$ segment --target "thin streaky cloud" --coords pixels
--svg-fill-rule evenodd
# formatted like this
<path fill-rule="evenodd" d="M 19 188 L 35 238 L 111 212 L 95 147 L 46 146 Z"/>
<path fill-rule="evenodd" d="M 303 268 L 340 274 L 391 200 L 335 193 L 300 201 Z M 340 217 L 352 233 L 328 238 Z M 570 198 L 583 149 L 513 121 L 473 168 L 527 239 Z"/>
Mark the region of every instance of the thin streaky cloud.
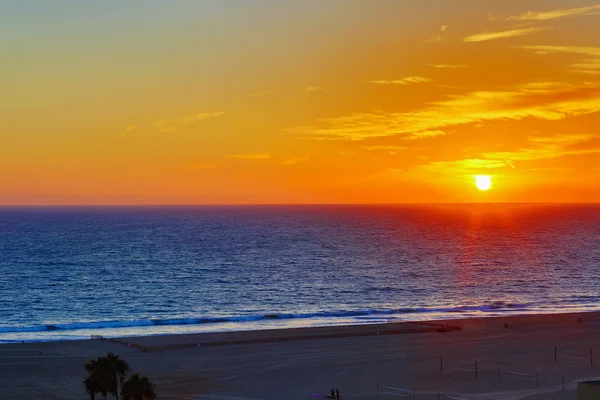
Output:
<path fill-rule="evenodd" d="M 465 64 L 427 64 L 430 66 L 434 68 L 445 69 L 454 69 L 465 68 L 469 68 L 469 66 Z"/>
<path fill-rule="evenodd" d="M 384 145 L 373 145 L 371 146 L 364 146 L 363 148 L 370 151 L 377 151 L 381 150 L 386 151 L 401 151 L 406 150 L 409 148 L 404 146 Z"/>
<path fill-rule="evenodd" d="M 228 155 L 228 157 L 236 159 L 246 160 L 261 161 L 268 160 L 272 159 L 272 155 L 265 153 L 257 153 L 255 154 L 232 154 Z"/>
<path fill-rule="evenodd" d="M 484 153 L 483 155 L 486 159 L 495 160 L 506 159 L 524 161 L 551 159 L 562 157 L 568 155 L 592 154 L 600 152 L 600 148 L 596 147 L 586 148 L 574 148 L 573 145 L 589 142 L 598 136 L 590 134 L 567 134 L 545 137 L 528 137 L 529 146 L 523 147 L 515 151 L 493 152 Z"/>
<path fill-rule="evenodd" d="M 396 136 L 405 140 L 444 135 L 447 128 L 460 125 L 502 120 L 512 120 L 516 121 L 531 118 L 550 121 L 561 120 L 568 117 L 600 112 L 600 83 L 562 84 L 554 82 L 537 82 L 533 84 L 519 85 L 510 90 L 498 91 L 479 91 L 458 95 L 447 96 L 446 100 L 428 103 L 426 107 L 408 112 L 382 112 L 360 113 L 320 120 L 318 125 L 291 128 L 286 131 L 317 140 L 361 140 L 377 137 Z"/>
<path fill-rule="evenodd" d="M 506 164 L 512 168 L 512 169 L 516 169 L 516 168 L 513 163 L 509 160 L 504 160 Z"/>
<path fill-rule="evenodd" d="M 289 157 L 291 158 L 286 158 L 282 159 L 277 162 L 280 165 L 284 166 L 288 166 L 295 165 L 302 162 L 308 161 L 310 159 L 307 157 Z"/>
<path fill-rule="evenodd" d="M 437 33 L 431 37 L 425 40 L 425 43 L 432 43 L 439 42 L 443 40 L 444 40 L 443 34 L 444 34 L 448 27 L 448 25 L 442 25 Z"/>
<path fill-rule="evenodd" d="M 570 64 L 571 70 L 572 72 L 586 74 L 600 74 L 600 47 L 572 46 L 561 46 L 539 45 L 527 45 L 525 46 L 515 46 L 515 47 L 533 51 L 536 54 L 544 55 L 560 53 L 571 54 L 593 57 L 594 58 L 587 58 L 576 63 Z"/>
<path fill-rule="evenodd" d="M 594 56 L 600 57 L 600 47 L 578 46 L 563 46 L 541 45 L 523 45 L 519 46 L 514 46 L 514 47 L 531 50 L 538 54 L 559 53 L 568 53 L 585 55 Z"/>
<path fill-rule="evenodd" d="M 575 68 L 591 70 L 600 70 L 600 59 L 593 59 L 591 60 L 586 60 L 582 62 L 571 64 L 571 67 Z"/>
<path fill-rule="evenodd" d="M 527 138 L 529 142 L 537 144 L 548 144 L 571 145 L 588 141 L 598 136 L 593 134 L 572 133 L 567 134 L 558 135 L 550 136 L 531 136 Z"/>
<path fill-rule="evenodd" d="M 467 37 L 462 41 L 467 42 L 479 42 L 499 39 L 506 38 L 524 36 L 539 32 L 548 28 L 522 28 L 518 29 L 514 29 L 496 32 L 478 33 Z"/>
<path fill-rule="evenodd" d="M 501 169 L 506 167 L 504 162 L 499 160 L 492 160 L 476 158 L 471 158 L 467 159 L 463 159 L 450 161 L 435 161 L 424 164 L 418 165 L 412 168 L 404 170 L 396 170 L 396 172 L 405 175 L 409 175 L 417 174 L 422 178 L 422 173 L 434 174 L 438 180 L 440 176 L 453 176 L 451 175 L 470 176 L 480 173 L 484 170 L 492 170 Z M 394 172 L 392 169 L 387 172 Z"/>
<path fill-rule="evenodd" d="M 573 69 L 572 72 L 591 75 L 596 75 L 600 74 L 600 69 L 595 70 L 591 69 Z"/>
<path fill-rule="evenodd" d="M 593 5 L 585 7 L 567 9 L 563 9 L 547 11 L 530 11 L 520 15 L 507 17 L 507 20 L 532 21 L 544 21 L 567 17 L 582 15 L 594 15 L 600 13 L 600 5 Z"/>
<path fill-rule="evenodd" d="M 430 82 L 432 79 L 420 76 L 409 76 L 400 79 L 394 80 L 373 80 L 369 81 L 369 83 L 381 85 L 404 85 Z"/>
<path fill-rule="evenodd" d="M 439 84 L 435 86 L 443 88 L 453 89 L 457 90 L 458 89 L 462 89 L 462 87 L 453 85 Z"/>

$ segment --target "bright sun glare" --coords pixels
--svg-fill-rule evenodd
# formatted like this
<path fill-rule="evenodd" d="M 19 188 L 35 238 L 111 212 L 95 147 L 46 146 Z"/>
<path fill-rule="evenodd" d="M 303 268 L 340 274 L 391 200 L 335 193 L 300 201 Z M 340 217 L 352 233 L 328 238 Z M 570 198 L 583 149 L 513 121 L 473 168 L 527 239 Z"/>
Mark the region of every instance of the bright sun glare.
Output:
<path fill-rule="evenodd" d="M 475 183 L 478 189 L 484 191 L 486 191 L 491 188 L 492 184 L 492 180 L 490 176 L 486 175 L 478 175 L 476 176 L 475 177 Z"/>

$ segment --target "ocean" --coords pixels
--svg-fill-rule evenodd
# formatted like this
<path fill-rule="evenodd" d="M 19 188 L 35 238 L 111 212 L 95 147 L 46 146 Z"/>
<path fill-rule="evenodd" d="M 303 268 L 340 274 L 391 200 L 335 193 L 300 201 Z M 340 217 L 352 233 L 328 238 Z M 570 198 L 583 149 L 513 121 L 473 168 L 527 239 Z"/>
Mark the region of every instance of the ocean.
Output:
<path fill-rule="evenodd" d="M 129 336 L 373 323 L 539 313 L 600 310 L 600 205 L 465 204 L 457 205 L 223 206 L 122 207 L 0 207 L 0 342 L 84 339 L 91 335 Z"/>

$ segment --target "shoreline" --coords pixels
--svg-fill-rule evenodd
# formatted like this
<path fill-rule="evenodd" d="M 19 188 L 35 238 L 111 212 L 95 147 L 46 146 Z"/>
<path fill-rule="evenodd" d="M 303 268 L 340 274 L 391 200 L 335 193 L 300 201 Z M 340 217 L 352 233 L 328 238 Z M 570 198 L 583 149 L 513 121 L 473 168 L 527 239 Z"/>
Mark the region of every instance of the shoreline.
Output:
<path fill-rule="evenodd" d="M 0 346 L 31 344 L 71 342 L 81 342 L 99 339 L 115 343 L 131 343 L 132 347 L 140 348 L 171 347 L 197 347 L 218 346 L 232 344 L 248 344 L 262 342 L 288 341 L 335 338 L 416 333 L 449 332 L 460 330 L 465 326 L 480 325 L 489 325 L 485 321 L 494 324 L 514 323 L 533 318 L 540 320 L 572 317 L 578 320 L 580 318 L 584 321 L 592 319 L 600 321 L 600 310 L 547 313 L 530 313 L 503 315 L 475 316 L 441 319 L 436 319 L 413 321 L 400 321 L 394 320 L 383 323 L 365 323 L 318 326 L 307 326 L 242 330 L 177 333 L 165 333 L 141 335 L 102 335 L 102 329 L 98 329 L 97 333 L 85 338 L 62 339 L 56 340 L 19 340 L 0 342 Z"/>
<path fill-rule="evenodd" d="M 393 335 L 433 333 L 448 333 L 476 327 L 496 325 L 508 327 L 529 322 L 533 319 L 538 323 L 548 323 L 558 319 L 563 320 L 568 319 L 572 323 L 579 323 L 600 321 L 600 311 L 547 314 L 529 314 L 505 316 L 478 317 L 423 321 L 416 322 L 406 321 L 358 325 L 343 325 L 320 327 L 306 327 L 244 331 L 200 333 L 145 336 L 111 338 L 107 341 L 126 345 L 131 342 L 131 347 L 145 348 L 149 351 L 162 351 L 173 349 L 195 347 L 212 347 L 232 345 L 293 341 Z"/>

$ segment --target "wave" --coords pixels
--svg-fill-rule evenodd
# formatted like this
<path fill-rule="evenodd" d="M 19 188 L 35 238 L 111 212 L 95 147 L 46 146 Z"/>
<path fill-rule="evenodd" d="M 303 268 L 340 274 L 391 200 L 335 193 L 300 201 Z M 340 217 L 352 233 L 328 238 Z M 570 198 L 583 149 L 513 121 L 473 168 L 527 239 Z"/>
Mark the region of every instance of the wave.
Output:
<path fill-rule="evenodd" d="M 148 319 L 132 320 L 79 322 L 60 324 L 49 324 L 29 326 L 0 326 L 0 333 L 40 332 L 49 331 L 68 331 L 90 329 L 128 328 L 139 327 L 162 326 L 192 325 L 230 323 L 240 323 L 265 320 L 278 320 L 293 319 L 332 318 L 387 317 L 393 320 L 393 316 L 411 313 L 455 313 L 480 312 L 527 311 L 529 305 L 498 302 L 485 305 L 452 307 L 448 308 L 408 308 L 373 310 L 353 310 L 327 311 L 311 313 L 271 313 L 258 315 L 219 317 L 180 318 L 166 319 Z"/>

